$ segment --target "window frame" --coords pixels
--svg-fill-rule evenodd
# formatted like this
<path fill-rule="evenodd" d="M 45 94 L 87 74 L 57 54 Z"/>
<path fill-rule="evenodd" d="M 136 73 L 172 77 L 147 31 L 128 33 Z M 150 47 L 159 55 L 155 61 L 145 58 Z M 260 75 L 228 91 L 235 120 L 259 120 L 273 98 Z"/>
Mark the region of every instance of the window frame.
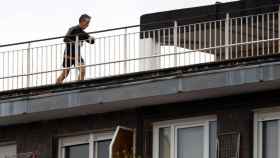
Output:
<path fill-rule="evenodd" d="M 65 158 L 65 148 L 70 146 L 88 144 L 89 146 L 89 158 L 94 158 L 96 157 L 95 150 L 95 143 L 99 141 L 113 139 L 113 132 L 104 132 L 102 133 L 92 133 L 80 135 L 76 135 L 72 136 L 62 137 L 59 139 L 58 152 L 58 157 L 61 158 Z M 63 142 L 65 141 L 66 143 Z M 68 142 L 67 140 L 68 138 Z M 72 142 L 71 140 L 72 138 Z"/>
<path fill-rule="evenodd" d="M 211 115 L 209 116 L 195 117 L 182 119 L 163 121 L 159 122 L 155 122 L 153 125 L 153 158 L 159 158 L 159 129 L 162 128 L 170 128 L 170 158 L 177 158 L 177 133 L 178 129 L 182 128 L 201 127 L 202 125 L 204 132 L 203 130 L 204 136 L 204 144 L 207 144 L 203 146 L 203 158 L 209 158 L 210 150 L 209 152 L 210 144 L 209 139 L 210 133 L 209 128 L 210 122 L 215 121 L 217 121 L 217 117 L 215 115 Z"/>
<path fill-rule="evenodd" d="M 280 108 L 278 107 L 276 108 L 265 109 L 255 110 L 254 113 L 254 158 L 262 158 L 263 156 L 263 122 L 268 121 L 278 120 L 278 131 L 280 131 Z M 278 141 L 279 147 L 280 149 L 280 132 L 279 134 Z M 280 150 L 278 150 L 278 157 L 280 157 Z"/>
<path fill-rule="evenodd" d="M 18 148 L 16 141 L 6 141 L 4 142 L 0 142 L 0 147 L 14 146 L 15 146 L 15 154 L 11 155 L 7 155 L 10 156 L 14 156 L 18 154 L 17 151 L 17 146 Z"/>

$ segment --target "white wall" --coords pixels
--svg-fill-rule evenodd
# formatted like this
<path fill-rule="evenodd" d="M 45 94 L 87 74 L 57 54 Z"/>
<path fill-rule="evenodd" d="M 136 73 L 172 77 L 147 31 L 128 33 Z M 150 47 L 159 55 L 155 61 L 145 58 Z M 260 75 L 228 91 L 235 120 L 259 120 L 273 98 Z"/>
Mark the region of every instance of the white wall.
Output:
<path fill-rule="evenodd" d="M 159 43 L 154 40 L 151 38 L 140 39 L 140 58 L 143 57 L 148 57 L 156 55 L 160 55 L 160 47 Z M 160 68 L 160 57 L 156 57 L 158 58 L 152 58 L 141 60 L 140 61 L 140 71 L 144 71 L 149 70 L 156 69 Z"/>

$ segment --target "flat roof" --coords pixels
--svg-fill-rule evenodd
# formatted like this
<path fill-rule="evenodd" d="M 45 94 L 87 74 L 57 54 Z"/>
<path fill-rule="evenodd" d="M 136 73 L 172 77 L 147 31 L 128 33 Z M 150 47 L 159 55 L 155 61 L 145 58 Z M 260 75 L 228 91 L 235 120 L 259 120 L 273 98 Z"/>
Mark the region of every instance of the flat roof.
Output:
<path fill-rule="evenodd" d="M 204 6 L 190 8 L 186 8 L 166 11 L 160 12 L 151 13 L 142 15 L 140 18 L 141 31 L 169 27 L 174 25 L 174 21 L 177 21 L 179 26 L 182 25 L 191 24 L 201 22 L 218 20 L 226 17 L 226 13 L 230 13 L 230 16 L 233 17 L 244 16 L 252 14 L 256 14 L 273 11 L 278 10 L 279 6 L 278 6 L 280 2 L 272 0 L 243 0 L 241 1 L 236 1 L 224 3 L 217 2 L 216 4 Z"/>

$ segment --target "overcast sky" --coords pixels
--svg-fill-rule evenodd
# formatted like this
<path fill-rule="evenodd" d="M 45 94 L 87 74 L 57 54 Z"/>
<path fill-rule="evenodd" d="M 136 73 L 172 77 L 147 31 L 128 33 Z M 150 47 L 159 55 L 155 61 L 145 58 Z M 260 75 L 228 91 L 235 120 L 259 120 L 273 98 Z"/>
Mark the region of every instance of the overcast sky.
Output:
<path fill-rule="evenodd" d="M 192 7 L 213 4 L 217 1 L 215 0 L 6 0 L 1 3 L 0 8 L 0 44 L 3 44 L 49 37 L 64 35 L 69 27 L 77 24 L 78 18 L 81 14 L 86 13 L 93 17 L 91 25 L 86 31 L 92 31 L 129 25 L 139 24 L 140 16 L 144 14 L 175 9 Z M 221 2 L 228 2 L 234 0 L 218 0 Z"/>

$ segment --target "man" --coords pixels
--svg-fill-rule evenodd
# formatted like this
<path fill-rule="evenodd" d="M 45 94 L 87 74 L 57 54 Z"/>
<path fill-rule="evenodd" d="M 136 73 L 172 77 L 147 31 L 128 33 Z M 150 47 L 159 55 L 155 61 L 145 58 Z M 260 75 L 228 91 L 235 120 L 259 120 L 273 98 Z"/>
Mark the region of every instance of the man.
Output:
<path fill-rule="evenodd" d="M 79 25 L 71 27 L 68 31 L 64 39 L 65 44 L 66 42 L 66 47 L 64 53 L 63 63 L 62 65 L 64 69 L 63 70 L 59 77 L 57 78 L 56 83 L 59 84 L 63 83 L 63 81 L 68 75 L 70 71 L 70 67 L 73 65 L 79 67 L 79 75 L 78 80 L 84 80 L 85 74 L 85 65 L 84 60 L 81 56 L 80 52 L 80 48 L 83 42 L 79 42 L 77 49 L 75 46 L 76 36 L 78 36 L 79 41 L 85 41 L 93 45 L 95 41 L 94 38 L 89 36 L 89 34 L 84 31 L 89 25 L 91 18 L 88 14 L 84 14 L 80 16 L 79 21 Z"/>

